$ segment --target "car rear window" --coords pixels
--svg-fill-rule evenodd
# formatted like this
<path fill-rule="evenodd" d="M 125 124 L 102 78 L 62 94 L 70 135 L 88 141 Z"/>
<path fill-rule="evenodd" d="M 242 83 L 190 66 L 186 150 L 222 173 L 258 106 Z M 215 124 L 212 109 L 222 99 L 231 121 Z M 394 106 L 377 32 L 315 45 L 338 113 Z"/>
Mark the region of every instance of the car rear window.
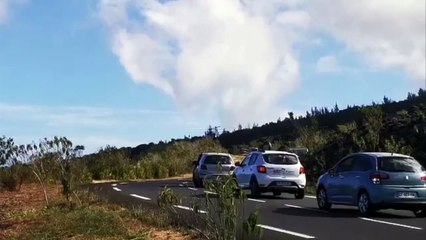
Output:
<path fill-rule="evenodd" d="M 298 159 L 293 155 L 285 154 L 264 154 L 263 156 L 266 162 L 270 164 L 289 165 L 293 165 L 298 163 Z"/>
<path fill-rule="evenodd" d="M 425 171 L 425 168 L 416 160 L 412 158 L 398 157 L 379 157 L 378 160 L 378 169 L 383 171 L 394 172 L 421 172 Z"/>
<path fill-rule="evenodd" d="M 208 155 L 210 156 L 206 156 L 206 158 L 204 160 L 204 164 L 214 164 L 216 165 L 220 163 L 221 164 L 231 164 L 231 160 L 229 156 L 213 155 Z"/>

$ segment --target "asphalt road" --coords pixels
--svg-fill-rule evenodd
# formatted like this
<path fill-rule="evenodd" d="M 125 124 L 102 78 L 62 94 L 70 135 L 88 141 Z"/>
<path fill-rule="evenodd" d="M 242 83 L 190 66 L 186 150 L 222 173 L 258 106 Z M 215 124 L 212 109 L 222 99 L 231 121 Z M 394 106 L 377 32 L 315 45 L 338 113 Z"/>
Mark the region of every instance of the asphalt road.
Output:
<path fill-rule="evenodd" d="M 411 211 L 382 210 L 367 218 L 358 217 L 356 207 L 335 206 L 329 211 L 318 210 L 315 197 L 309 195 L 300 200 L 295 199 L 293 195 L 283 194 L 278 198 L 268 194 L 264 194 L 261 198 L 253 199 L 249 197 L 242 207 L 244 211 L 244 219 L 250 212 L 259 211 L 259 225 L 263 230 L 262 239 L 314 239 L 337 240 L 394 240 L 426 240 L 426 218 L 415 218 Z M 207 194 L 213 195 L 214 193 L 205 192 L 203 188 L 195 189 L 191 181 L 175 180 L 164 180 L 160 181 L 136 182 L 128 182 L 101 184 L 93 185 L 89 188 L 111 201 L 128 206 L 134 206 L 150 208 L 157 208 L 157 197 L 162 188 L 166 185 L 171 188 L 177 193 L 189 196 L 203 197 Z M 174 207 L 180 211 L 192 214 L 189 203 L 184 202 Z M 207 212 L 207 209 L 200 209 Z"/>

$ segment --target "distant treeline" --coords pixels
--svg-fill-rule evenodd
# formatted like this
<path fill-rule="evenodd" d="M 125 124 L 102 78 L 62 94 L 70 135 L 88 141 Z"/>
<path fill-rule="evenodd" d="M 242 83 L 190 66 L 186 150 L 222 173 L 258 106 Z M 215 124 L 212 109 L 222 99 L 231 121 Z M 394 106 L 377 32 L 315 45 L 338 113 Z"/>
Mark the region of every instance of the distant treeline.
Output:
<path fill-rule="evenodd" d="M 331 109 L 314 107 L 303 116 L 295 116 L 290 111 L 285 118 L 259 126 L 244 128 L 240 125 L 238 129 L 231 132 L 225 130 L 220 133 L 215 128 L 209 127 L 204 136 L 188 137 L 124 148 L 106 146 L 95 153 L 82 156 L 82 146 L 73 147 L 69 140 L 63 141 L 71 146 L 67 151 L 71 154 L 67 156 L 57 148 L 46 146 L 44 151 L 21 151 L 29 146 L 15 146 L 12 138 L 0 137 L 0 165 L 7 163 L 0 171 L 0 187 L 14 182 L 18 185 L 25 179 L 37 180 L 41 176 L 43 181 L 61 181 L 65 176 L 80 183 L 96 179 L 135 179 L 168 177 L 190 172 L 192 168 L 191 162 L 203 151 L 229 152 L 233 154 L 242 154 L 251 148 L 263 146 L 266 142 L 270 142 L 274 149 L 285 150 L 291 147 L 307 147 L 310 151 L 301 157 L 303 163 L 308 170 L 308 178 L 314 182 L 317 176 L 329 168 L 338 160 L 348 153 L 360 151 L 387 151 L 410 154 L 426 166 L 426 90 L 420 89 L 417 94 L 409 93 L 406 100 L 396 102 L 384 96 L 382 103 L 373 103 L 367 106 L 349 106 L 341 111 L 337 105 Z M 50 142 L 46 140 L 39 143 L 45 145 Z M 70 178 L 71 174 L 78 177 Z M 25 171 L 16 169 L 28 169 Z"/>

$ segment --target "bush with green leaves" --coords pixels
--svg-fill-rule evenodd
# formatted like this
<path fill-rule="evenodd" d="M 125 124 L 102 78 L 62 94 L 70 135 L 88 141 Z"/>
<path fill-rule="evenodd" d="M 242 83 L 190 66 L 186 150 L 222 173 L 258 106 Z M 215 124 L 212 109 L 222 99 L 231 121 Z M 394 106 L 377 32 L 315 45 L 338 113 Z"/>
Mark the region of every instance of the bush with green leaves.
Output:
<path fill-rule="evenodd" d="M 234 178 L 230 176 L 215 180 L 205 180 L 205 189 L 216 194 L 207 194 L 203 197 L 197 196 L 195 192 L 190 196 L 178 195 L 170 188 L 166 186 L 160 193 L 158 199 L 158 205 L 173 217 L 177 223 L 193 228 L 203 235 L 206 239 L 223 240 L 235 240 L 238 234 L 237 229 L 243 230 L 242 235 L 245 239 L 254 238 L 259 238 L 261 235 L 261 229 L 257 226 L 258 218 L 257 213 L 250 213 L 246 219 L 244 215 L 244 203 L 247 197 L 239 188 Z M 188 211 L 181 212 L 175 207 L 180 204 L 190 204 L 192 211 L 187 215 Z M 238 224 L 240 215 L 243 215 L 241 228 Z"/>

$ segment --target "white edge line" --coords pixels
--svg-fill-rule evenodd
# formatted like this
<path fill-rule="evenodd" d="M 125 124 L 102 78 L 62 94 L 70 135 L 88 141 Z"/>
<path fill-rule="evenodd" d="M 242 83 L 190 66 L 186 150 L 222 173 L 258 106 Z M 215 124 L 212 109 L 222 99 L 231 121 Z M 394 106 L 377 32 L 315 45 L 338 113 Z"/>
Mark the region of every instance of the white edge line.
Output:
<path fill-rule="evenodd" d="M 283 233 L 299 237 L 307 239 L 313 239 L 316 237 L 308 235 L 291 231 L 286 230 L 278 228 L 265 225 L 259 224 L 257 224 L 258 227 L 266 229 Z"/>
<path fill-rule="evenodd" d="M 295 205 L 285 204 L 283 204 L 287 207 L 292 208 L 301 209 L 309 211 L 313 211 L 321 213 L 327 213 L 327 211 L 319 209 L 307 208 Z"/>
<path fill-rule="evenodd" d="M 316 196 L 307 195 L 304 197 L 309 198 L 316 199 Z"/>
<path fill-rule="evenodd" d="M 293 208 L 303 209 L 303 207 L 294 205 L 287 204 L 283 204 L 288 207 Z"/>
<path fill-rule="evenodd" d="M 135 194 L 130 194 L 130 196 L 141 199 L 145 200 L 149 200 L 148 201 L 152 199 L 147 197 L 146 197 Z"/>
<path fill-rule="evenodd" d="M 112 188 L 116 191 L 120 191 L 118 192 L 122 191 L 120 188 L 114 187 Z"/>
<path fill-rule="evenodd" d="M 174 207 L 190 211 L 194 211 L 194 209 L 192 208 L 180 205 L 173 205 Z M 202 210 L 198 210 L 199 214 L 200 213 L 206 214 L 207 212 Z"/>
<path fill-rule="evenodd" d="M 257 199 L 249 198 L 247 198 L 247 200 L 257 202 L 265 203 L 267 201 Z"/>
<path fill-rule="evenodd" d="M 204 191 L 204 193 L 208 194 L 217 195 L 217 193 L 209 191 Z"/>
<path fill-rule="evenodd" d="M 188 189 L 193 191 L 197 191 L 197 189 L 195 188 L 189 187 Z"/>
<path fill-rule="evenodd" d="M 403 227 L 411 229 L 420 230 L 422 230 L 422 228 L 401 224 L 389 222 L 379 220 L 368 218 L 360 217 L 360 219 L 373 222 L 386 224 L 396 226 Z"/>

